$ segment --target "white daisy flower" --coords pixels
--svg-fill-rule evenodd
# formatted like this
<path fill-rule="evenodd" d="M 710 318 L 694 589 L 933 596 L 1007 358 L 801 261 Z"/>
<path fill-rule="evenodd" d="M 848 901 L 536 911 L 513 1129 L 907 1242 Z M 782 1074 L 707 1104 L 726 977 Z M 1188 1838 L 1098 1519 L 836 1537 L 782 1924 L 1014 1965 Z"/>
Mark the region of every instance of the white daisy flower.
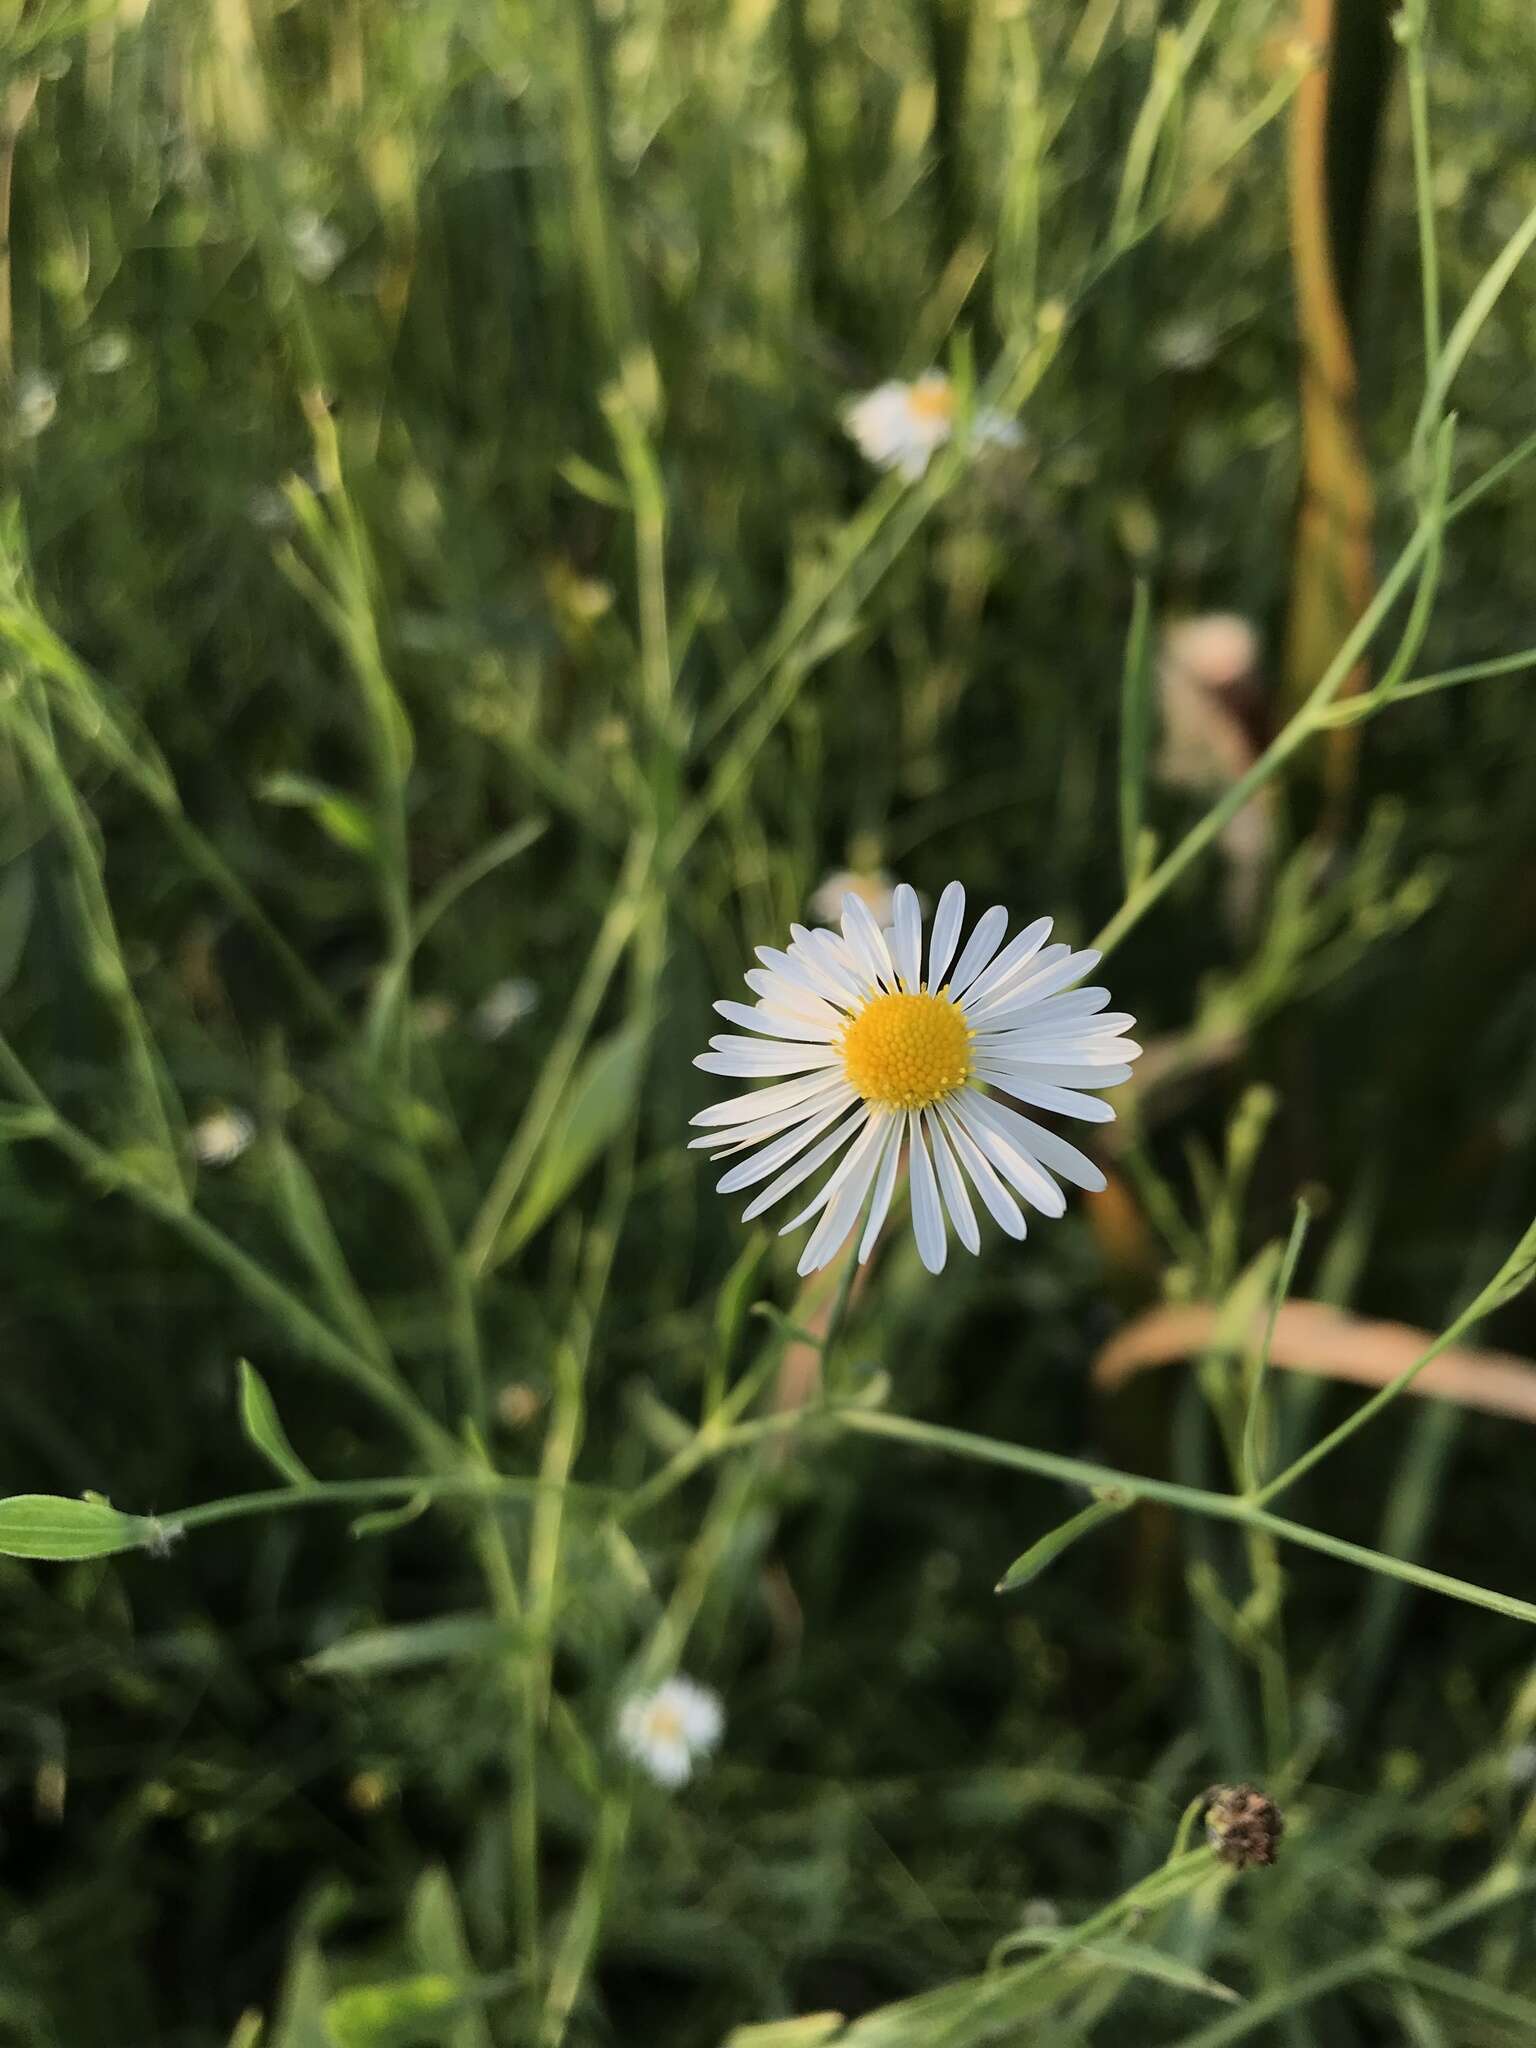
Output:
<path fill-rule="evenodd" d="M 192 1150 L 200 1163 L 219 1168 L 232 1163 L 247 1150 L 254 1137 L 255 1128 L 251 1119 L 241 1111 L 225 1109 L 214 1112 L 201 1119 L 191 1130 Z"/>
<path fill-rule="evenodd" d="M 868 460 L 880 467 L 897 470 L 911 482 L 922 477 L 933 454 L 950 439 L 955 426 L 956 398 L 951 379 L 941 371 L 929 370 L 910 383 L 889 380 L 847 406 L 842 418 L 846 430 Z M 971 417 L 971 436 L 975 444 L 1017 448 L 1024 439 L 1019 424 L 992 410 L 981 409 Z"/>
<path fill-rule="evenodd" d="M 893 891 L 893 927 L 884 931 L 858 895 L 843 898 L 841 932 L 792 926 L 789 949 L 757 948 L 760 966 L 744 977 L 757 1003 L 716 1002 L 716 1011 L 754 1036 L 719 1035 L 694 1063 L 709 1073 L 775 1084 L 710 1106 L 692 1120 L 707 1129 L 690 1143 L 717 1156 L 746 1153 L 717 1184 L 726 1194 L 767 1182 L 743 1213 L 747 1221 L 773 1205 L 841 1151 L 842 1157 L 817 1194 L 782 1230 L 819 1218 L 797 1267 L 802 1276 L 829 1265 L 870 1203 L 857 1257 L 869 1258 L 892 1201 L 904 1144 L 909 1156 L 913 1226 L 920 1257 L 931 1272 L 941 1271 L 947 1255 L 946 1216 L 968 1251 L 979 1251 L 980 1237 L 967 1183 L 1006 1234 L 1022 1240 L 1026 1227 L 1015 1193 L 1046 1216 L 1060 1216 L 1066 1203 L 1055 1174 L 1090 1192 L 1105 1187 L 1104 1173 L 1076 1147 L 999 1098 L 1093 1123 L 1113 1121 L 1115 1111 L 1091 1092 L 1124 1082 L 1141 1048 L 1122 1036 L 1135 1022 L 1129 1014 L 1107 1011 L 1108 990 L 1076 987 L 1101 956 L 1047 941 L 1052 920 L 1040 917 L 1003 946 L 1009 913 L 995 905 L 982 915 L 962 948 L 965 890 L 954 880 L 940 897 L 923 959 L 923 921 L 916 893 L 904 883 Z"/>
<path fill-rule="evenodd" d="M 674 1676 L 652 1691 L 630 1697 L 621 1708 L 617 1723 L 617 1739 L 624 1752 L 657 1782 L 672 1789 L 687 1783 L 697 1760 L 708 1756 L 720 1742 L 725 1720 L 718 1695 L 683 1676 Z"/>

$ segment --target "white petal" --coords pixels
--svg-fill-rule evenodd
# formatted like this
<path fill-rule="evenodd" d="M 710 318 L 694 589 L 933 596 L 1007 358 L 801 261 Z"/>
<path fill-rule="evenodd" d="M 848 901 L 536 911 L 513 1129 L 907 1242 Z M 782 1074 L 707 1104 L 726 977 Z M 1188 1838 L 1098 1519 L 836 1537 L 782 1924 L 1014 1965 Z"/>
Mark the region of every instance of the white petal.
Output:
<path fill-rule="evenodd" d="M 973 1255 L 980 1251 L 980 1233 L 963 1179 L 955 1162 L 935 1111 L 931 1109 L 924 1112 L 924 1128 L 932 1148 L 933 1160 L 945 1205 L 960 1241 Z"/>
<path fill-rule="evenodd" d="M 868 1128 L 854 1145 L 839 1172 L 846 1176 L 801 1255 L 796 1271 L 803 1277 L 829 1263 L 853 1229 L 871 1186 L 886 1133 L 883 1119 L 871 1117 Z"/>
<path fill-rule="evenodd" d="M 842 1111 L 842 1104 L 837 1102 L 775 1139 L 729 1170 L 717 1183 L 717 1193 L 730 1194 L 766 1178 L 807 1147 Z"/>
<path fill-rule="evenodd" d="M 947 1253 L 947 1239 L 934 1171 L 922 1133 L 920 1113 L 910 1111 L 907 1118 L 912 1218 L 915 1238 L 922 1263 L 933 1274 L 943 1271 Z"/>
<path fill-rule="evenodd" d="M 760 946 L 755 949 L 757 958 L 778 977 L 809 995 L 822 998 L 836 1006 L 846 1008 L 850 999 L 846 990 L 817 960 L 802 953 L 793 954 L 770 947 Z"/>
<path fill-rule="evenodd" d="M 750 1221 L 774 1205 L 787 1193 L 806 1179 L 853 1138 L 867 1120 L 866 1106 L 859 1102 L 854 1111 L 808 1153 L 789 1167 L 755 1197 L 743 1212 L 743 1221 Z"/>
<path fill-rule="evenodd" d="M 1053 1131 L 1025 1117 L 1006 1104 L 989 1098 L 970 1097 L 969 1099 L 999 1131 L 1012 1134 L 1014 1141 L 1036 1156 L 1042 1165 L 1088 1192 L 1099 1192 L 1108 1184 L 1100 1168 L 1076 1147 Z"/>
<path fill-rule="evenodd" d="M 1021 982 L 1009 984 L 999 990 L 996 999 L 1010 1014 L 1034 1004 L 1079 980 L 1099 963 L 1101 955 L 1091 949 L 1069 955 L 1048 966 L 1043 965 Z"/>
<path fill-rule="evenodd" d="M 839 1034 L 833 1025 L 816 1023 L 771 1004 L 763 1004 L 753 1007 L 720 999 L 713 1004 L 714 1010 L 728 1021 L 739 1025 L 749 1031 L 784 1040 L 818 1043 L 833 1043 Z"/>
<path fill-rule="evenodd" d="M 957 879 L 949 883 L 941 894 L 930 933 L 927 985 L 929 992 L 937 993 L 943 984 L 944 976 L 953 958 L 964 916 L 965 889 Z"/>
<path fill-rule="evenodd" d="M 1130 1078 L 1133 1070 L 1128 1063 L 1113 1064 L 1100 1060 L 1038 1057 L 1031 1048 L 1021 1052 L 1004 1053 L 985 1046 L 976 1048 L 973 1054 L 973 1071 L 979 1071 L 982 1063 L 1031 1083 L 1097 1089 L 1117 1086 Z"/>
<path fill-rule="evenodd" d="M 1038 1014 L 1073 1019 L 1085 1018 L 1103 1010 L 1110 999 L 1110 990 L 1101 986 L 1076 989 L 1047 999 L 1040 1004 Z M 1095 1024 L 1121 1029 L 1135 1021 L 1127 1012 L 1111 1016 L 1094 1016 Z"/>
<path fill-rule="evenodd" d="M 893 894 L 893 927 L 889 939 L 889 947 L 897 973 L 908 992 L 917 993 L 921 984 L 921 956 L 922 916 L 916 893 L 908 884 L 897 884 Z"/>
<path fill-rule="evenodd" d="M 708 1106 L 690 1118 L 691 1125 L 708 1127 L 751 1123 L 803 1103 L 826 1088 L 829 1082 L 824 1074 L 817 1073 L 808 1077 L 782 1083 L 770 1088 L 750 1091 Z"/>
<path fill-rule="evenodd" d="M 971 993 L 967 1006 L 974 1021 L 979 1022 L 994 1014 L 1015 1008 L 1021 989 L 1039 974 L 1070 958 L 1071 950 L 1065 943 L 1057 942 L 1024 960 L 1013 969 L 989 983 L 984 993 Z"/>
<path fill-rule="evenodd" d="M 992 991 L 1032 961 L 1049 935 L 1052 925 L 1050 917 L 1042 917 L 1026 927 L 1011 940 L 974 981 L 967 991 L 964 1006 L 968 1011 L 985 1000 Z"/>
<path fill-rule="evenodd" d="M 871 1207 L 857 1254 L 859 1263 L 864 1263 L 870 1257 L 889 1209 L 897 1177 L 901 1151 L 900 1139 L 902 1120 L 894 1115 L 887 1120 L 887 1134 L 879 1162 Z"/>
<path fill-rule="evenodd" d="M 976 1061 L 973 1070 L 975 1076 L 1002 1089 L 1010 1096 L 1033 1107 L 1093 1124 L 1116 1121 L 1115 1107 L 1096 1096 L 1047 1084 L 1037 1084 L 1017 1069 Z"/>
<path fill-rule="evenodd" d="M 898 979 L 883 933 L 868 907 L 860 898 L 850 892 L 843 899 L 842 927 L 844 939 L 860 970 L 872 982 L 881 983 L 893 990 Z"/>
<path fill-rule="evenodd" d="M 849 1003 L 863 999 L 859 970 L 839 934 L 822 928 L 809 929 L 794 923 L 791 927 L 791 956 L 811 962 L 838 987 L 840 993 L 838 999 L 845 1009 Z"/>
<path fill-rule="evenodd" d="M 1023 1213 L 971 1136 L 964 1128 L 948 1104 L 940 1104 L 937 1111 L 956 1153 L 993 1218 L 1010 1237 L 1020 1241 L 1026 1237 L 1027 1227 Z"/>
<path fill-rule="evenodd" d="M 950 978 L 951 997 L 957 1001 L 991 960 L 1001 942 L 1007 926 L 1008 914 L 1002 906 L 992 906 L 981 917 L 971 935 Z"/>
<path fill-rule="evenodd" d="M 753 1043 L 747 1040 L 725 1041 L 711 1040 L 712 1051 L 694 1057 L 693 1064 L 702 1070 L 730 1077 L 769 1077 L 777 1075 L 799 1075 L 841 1066 L 841 1056 L 838 1051 L 775 1045 L 769 1040 L 762 1051 L 746 1049 Z"/>
<path fill-rule="evenodd" d="M 1057 1218 L 1066 1210 L 1063 1192 L 996 1114 L 999 1106 L 973 1090 L 967 1090 L 952 1099 L 958 1118 L 1005 1181 L 1042 1213 Z"/>

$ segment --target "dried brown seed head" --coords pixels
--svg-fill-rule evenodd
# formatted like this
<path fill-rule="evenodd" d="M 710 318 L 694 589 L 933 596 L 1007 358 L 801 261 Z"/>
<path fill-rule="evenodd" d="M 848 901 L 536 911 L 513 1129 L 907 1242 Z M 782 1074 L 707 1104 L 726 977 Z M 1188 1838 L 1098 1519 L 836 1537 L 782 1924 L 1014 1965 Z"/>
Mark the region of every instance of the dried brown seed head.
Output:
<path fill-rule="evenodd" d="M 1207 1842 L 1220 1860 L 1240 1871 L 1252 1865 L 1272 1865 L 1284 1827 L 1284 1818 L 1275 1803 L 1251 1784 L 1233 1786 L 1215 1785 L 1205 1794 L 1205 1822 Z"/>

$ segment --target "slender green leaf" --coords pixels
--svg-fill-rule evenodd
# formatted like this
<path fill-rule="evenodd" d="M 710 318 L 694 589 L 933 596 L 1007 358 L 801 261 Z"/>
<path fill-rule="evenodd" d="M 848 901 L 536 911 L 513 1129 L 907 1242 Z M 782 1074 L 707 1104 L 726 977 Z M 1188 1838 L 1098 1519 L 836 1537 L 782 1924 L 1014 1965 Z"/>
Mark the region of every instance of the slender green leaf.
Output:
<path fill-rule="evenodd" d="M 418 2048 L 418 2044 L 439 2043 L 445 2038 L 442 2022 L 459 2001 L 459 1989 L 452 1979 L 433 1972 L 378 1984 L 352 1987 L 332 1996 L 325 2006 L 325 2023 L 339 2048 Z"/>
<path fill-rule="evenodd" d="M 303 1159 L 280 1135 L 268 1141 L 267 1155 L 273 1170 L 273 1184 L 289 1234 L 311 1270 L 334 1319 L 367 1355 L 381 1364 L 388 1364 L 388 1350 L 365 1298 L 353 1278 L 321 1192 Z"/>
<path fill-rule="evenodd" d="M 646 1038 L 644 1030 L 632 1023 L 592 1047 L 575 1075 L 565 1105 L 552 1124 L 523 1197 L 510 1222 L 502 1253 L 516 1250 L 546 1222 L 607 1145 L 619 1134 L 631 1113 L 642 1077 Z"/>
<path fill-rule="evenodd" d="M 1015 1560 L 993 1590 L 1000 1594 L 1012 1592 L 1033 1581 L 1066 1550 L 1106 1522 L 1117 1517 L 1133 1504 L 1134 1495 L 1117 1496 L 1105 1493 L 1077 1514 L 1048 1533 Z"/>
<path fill-rule="evenodd" d="M 723 1362 L 728 1363 L 751 1306 L 751 1289 L 772 1241 L 770 1232 L 759 1230 L 752 1233 L 722 1284 L 716 1305 L 714 1322 L 717 1347 Z"/>
<path fill-rule="evenodd" d="M 378 850 L 377 835 L 371 816 L 356 799 L 330 785 L 303 774 L 282 771 L 269 775 L 258 785 L 258 795 L 268 803 L 307 810 L 316 823 L 334 843 L 348 851 L 374 858 Z"/>
<path fill-rule="evenodd" d="M 248 1441 L 281 1475 L 299 1488 L 315 1485 L 314 1477 L 293 1449 L 281 1422 L 271 1395 L 262 1377 L 248 1361 L 241 1359 L 239 1363 L 241 1423 Z"/>
<path fill-rule="evenodd" d="M 1299 1199 L 1290 1234 L 1281 1262 L 1271 1302 L 1263 1343 L 1256 1362 L 1247 1400 L 1240 1455 L 1240 1469 L 1245 1490 L 1253 1490 L 1262 1483 L 1260 1434 L 1262 1426 L 1265 1384 L 1277 1320 L 1290 1291 L 1302 1247 L 1310 1221 L 1311 1211 L 1305 1199 Z"/>
<path fill-rule="evenodd" d="M 408 1918 L 410 1942 L 415 1958 L 424 1970 L 447 1977 L 462 1986 L 474 1973 L 457 1898 L 448 1874 L 440 1867 L 427 1870 L 416 1884 L 410 1900 Z M 456 2017 L 445 2021 L 439 2038 L 446 2048 L 495 2048 L 486 2015 L 473 2004 L 466 2004 Z"/>
<path fill-rule="evenodd" d="M 1139 1976 L 1228 2004 L 1241 2004 L 1241 1996 L 1235 1989 L 1178 1959 L 1146 1945 L 1112 1937 L 1076 1947 L 1074 1953 L 1088 1962 Z M 1010 1940 L 1009 1949 L 1023 1946 L 1052 1947 L 1063 1941 L 1062 1931 L 1054 1928 L 1024 1931 Z"/>
<path fill-rule="evenodd" d="M 1536 207 L 1531 208 L 1477 284 L 1447 338 L 1443 351 L 1428 380 L 1413 434 L 1413 446 L 1419 461 L 1427 459 L 1429 441 L 1437 426 L 1456 375 L 1514 271 L 1536 238 Z"/>
<path fill-rule="evenodd" d="M 526 850 L 545 832 L 546 820 L 532 817 L 496 837 L 452 871 L 425 900 L 413 920 L 412 944 L 417 947 L 436 924 L 469 889 Z"/>
<path fill-rule="evenodd" d="M 305 1660 L 304 1669 L 313 1675 L 330 1677 L 369 1675 L 504 1653 L 522 1644 L 521 1632 L 505 1623 L 479 1614 L 445 1615 L 425 1622 L 365 1630 L 344 1638 Z"/>
<path fill-rule="evenodd" d="M 36 1560 L 59 1561 L 104 1557 L 149 1547 L 159 1540 L 159 1525 L 151 1518 L 121 1513 L 102 1501 L 47 1495 L 22 1495 L 0 1499 L 0 1555 Z"/>
<path fill-rule="evenodd" d="M 341 2048 L 340 2039 L 328 2024 L 327 2003 L 329 1988 L 328 1971 L 316 1945 L 310 1939 L 292 1956 L 286 1975 L 270 2048 Z"/>
<path fill-rule="evenodd" d="M 1122 863 L 1127 890 L 1136 886 L 1141 858 L 1143 819 L 1151 725 L 1151 681 L 1153 669 L 1150 626 L 1150 588 L 1145 578 L 1136 579 L 1132 613 L 1124 655 L 1122 678 L 1119 793 Z"/>
<path fill-rule="evenodd" d="M 844 2016 L 835 2012 L 823 2012 L 781 2021 L 735 2028 L 726 2038 L 721 2048 L 823 2048 L 823 2044 L 832 2042 L 845 2026 Z"/>
<path fill-rule="evenodd" d="M 13 861 L 0 878 L 0 994 L 9 986 L 16 974 L 31 922 L 34 898 L 32 861 L 23 856 Z"/>
<path fill-rule="evenodd" d="M 357 1517 L 350 1525 L 349 1533 L 357 1541 L 391 1534 L 417 1520 L 425 1513 L 432 1503 L 432 1494 L 425 1490 L 413 1495 L 398 1506 L 369 1512 Z"/>

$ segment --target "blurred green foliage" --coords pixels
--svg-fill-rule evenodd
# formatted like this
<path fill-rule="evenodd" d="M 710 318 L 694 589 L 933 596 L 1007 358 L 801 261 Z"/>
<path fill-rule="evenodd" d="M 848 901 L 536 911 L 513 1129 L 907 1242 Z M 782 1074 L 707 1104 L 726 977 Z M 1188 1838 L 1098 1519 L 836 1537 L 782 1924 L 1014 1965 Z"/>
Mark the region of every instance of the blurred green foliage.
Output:
<path fill-rule="evenodd" d="M 793 1256 L 776 1243 L 735 1268 L 745 1237 L 682 1145 L 711 1001 L 849 859 L 1091 933 L 1120 902 L 1118 718 L 1135 579 L 1150 579 L 1156 616 L 1237 607 L 1273 638 L 1284 612 L 1298 422 L 1283 178 L 1288 19 L 1259 0 L 1227 0 L 1184 77 L 1166 71 L 1180 9 L 829 0 L 161 1 L 96 8 L 11 0 L 0 80 L 13 173 L 5 345 L 6 587 L 0 594 L 0 1025 L 93 1154 L 61 1158 L 12 1089 L 0 1120 L 0 1492 L 100 1493 L 145 1516 L 274 1484 L 273 1444 L 325 1482 L 415 1475 L 424 1451 L 369 1402 L 392 1359 L 449 1442 L 475 1401 L 475 1326 L 490 1456 L 514 1480 L 537 1470 L 565 1372 L 586 1388 L 547 1642 L 553 1700 L 533 1788 L 509 1759 L 508 1656 L 451 1499 L 236 1520 L 120 1561 L 0 1565 L 0 2034 L 52 2048 L 195 2048 L 306 2043 L 524 2041 L 509 1797 L 538 1795 L 541 1887 L 557 1940 L 582 1923 L 584 1872 L 610 1879 L 567 2039 L 712 2048 L 734 2028 L 828 2010 L 854 2015 L 976 1975 L 995 1943 L 1082 1919 L 1159 1862 L 1194 1791 L 1267 1766 L 1253 1666 L 1222 1626 L 1248 1583 L 1237 1534 L 1137 1508 L 1000 1604 L 993 1584 L 1066 1511 L 1059 1488 L 849 1435 L 700 1472 L 629 1528 L 582 1504 L 652 1475 L 761 1341 L 747 1301 L 793 1304 Z M 1212 1485 L 1217 1455 L 1193 1375 L 1097 1398 L 1087 1365 L 1124 1313 L 1162 1293 L 1222 1298 L 1306 1195 L 1315 1213 L 1297 1290 L 1438 1329 L 1496 1266 L 1535 1212 L 1536 747 L 1521 676 L 1424 698 L 1368 725 L 1346 833 L 1325 847 L 1305 764 L 1275 812 L 1283 859 L 1247 936 L 1224 920 L 1219 859 L 1192 871 L 1115 955 L 1113 985 L 1157 1042 L 1226 1046 L 1141 1118 L 1123 1164 L 1156 1236 L 1156 1270 L 1115 1262 L 1083 1213 L 929 1282 L 896 1232 L 847 1338 L 906 1415 Z M 1262 1999 L 1333 1966 L 1337 1980 L 1254 2029 L 1289 2048 L 1528 2041 L 1536 1967 L 1522 1893 L 1413 1962 L 1453 1890 L 1518 1851 L 1536 1700 L 1523 1628 L 1291 1550 L 1283 1557 L 1291 1831 L 1277 1870 L 1182 1906 L 1158 1974 L 1135 1952 L 1054 1978 L 1032 2042 L 1222 2042 L 1228 2020 L 1174 1966 Z M 1286 1504 L 1341 1534 L 1519 1594 L 1536 1533 L 1522 1424 L 1403 1403 Z M 1429 78 L 1446 309 L 1458 308 L 1533 202 L 1525 8 L 1434 7 Z M 966 466 L 926 497 L 871 481 L 837 424 L 849 393 L 936 362 L 1033 365 L 1025 451 Z M 1363 268 L 1359 344 L 1385 560 L 1412 522 L 1404 458 L 1424 382 L 1407 125 L 1393 87 Z M 721 1759 L 680 1797 L 638 1786 L 626 1848 L 607 1860 L 600 1799 L 617 1690 L 682 1590 L 688 1664 L 727 1702 Z M 1519 650 L 1536 606 L 1536 508 L 1519 473 L 1454 528 L 1421 672 Z M 1527 269 L 1502 294 L 1455 387 L 1457 482 L 1478 476 L 1529 431 L 1536 300 Z M 349 1382 L 175 1221 L 188 1201 L 354 1359 Z M 1277 1423 L 1292 1449 L 1346 1412 L 1351 1395 L 1282 1386 Z M 251 1117 L 255 1144 L 224 1168 L 194 1162 L 187 1128 L 217 1111 Z M 1158 78 L 1169 114 L 1134 188 L 1123 170 Z M 1166 845 L 1196 801 L 1153 783 L 1145 820 Z M 510 1495 L 501 1521 L 520 1560 L 540 1510 Z M 531 983 L 496 1036 L 481 1005 L 513 976 Z M 1529 1302 L 1503 1311 L 1495 1341 L 1536 1349 Z M 171 1219 L 113 1192 L 124 1171 L 155 1188 Z"/>

